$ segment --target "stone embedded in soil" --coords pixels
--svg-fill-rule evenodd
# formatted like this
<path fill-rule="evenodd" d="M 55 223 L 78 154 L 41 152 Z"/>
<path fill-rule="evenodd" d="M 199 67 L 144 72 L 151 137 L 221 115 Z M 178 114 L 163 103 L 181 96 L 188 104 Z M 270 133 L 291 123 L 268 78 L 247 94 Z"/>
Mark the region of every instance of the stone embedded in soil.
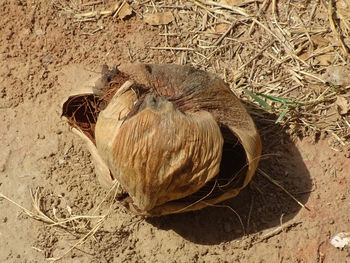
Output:
<path fill-rule="evenodd" d="M 37 29 L 35 32 L 35 34 L 39 36 L 39 35 L 43 35 L 44 33 L 42 29 Z"/>
<path fill-rule="evenodd" d="M 350 247 L 350 232 L 340 232 L 333 237 L 330 242 L 334 247 L 339 248 Z"/>

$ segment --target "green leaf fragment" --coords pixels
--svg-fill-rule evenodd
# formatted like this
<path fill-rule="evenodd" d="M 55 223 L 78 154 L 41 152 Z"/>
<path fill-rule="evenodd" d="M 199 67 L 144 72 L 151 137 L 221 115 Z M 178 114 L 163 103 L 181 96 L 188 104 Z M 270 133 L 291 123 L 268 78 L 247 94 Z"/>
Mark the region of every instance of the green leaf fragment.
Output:
<path fill-rule="evenodd" d="M 279 123 L 283 118 L 285 116 L 289 109 L 289 107 L 285 107 L 283 111 L 281 113 L 278 118 L 275 122 L 275 123 Z"/>
<path fill-rule="evenodd" d="M 245 93 L 246 93 L 253 99 L 260 104 L 260 106 L 267 110 L 269 110 L 271 108 L 269 104 L 267 103 L 262 99 L 250 91 L 246 89 L 243 89 Z"/>

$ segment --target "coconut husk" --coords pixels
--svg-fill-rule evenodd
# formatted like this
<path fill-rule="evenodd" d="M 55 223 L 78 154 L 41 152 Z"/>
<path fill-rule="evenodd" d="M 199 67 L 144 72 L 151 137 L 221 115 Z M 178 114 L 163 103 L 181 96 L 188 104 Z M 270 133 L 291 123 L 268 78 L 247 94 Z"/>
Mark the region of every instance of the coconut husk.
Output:
<path fill-rule="evenodd" d="M 90 151 L 94 149 L 93 158 L 98 176 L 102 178 L 104 185 L 110 186 L 117 180 L 123 190 L 123 194 L 119 198 L 129 209 L 138 214 L 152 216 L 196 210 L 236 196 L 250 181 L 257 167 L 261 153 L 261 141 L 256 127 L 244 106 L 232 92 L 226 83 L 213 74 L 195 69 L 189 66 L 167 65 L 127 64 L 112 70 L 104 68 L 102 76 L 91 93 L 70 96 L 63 106 L 63 115 L 87 143 Z"/>

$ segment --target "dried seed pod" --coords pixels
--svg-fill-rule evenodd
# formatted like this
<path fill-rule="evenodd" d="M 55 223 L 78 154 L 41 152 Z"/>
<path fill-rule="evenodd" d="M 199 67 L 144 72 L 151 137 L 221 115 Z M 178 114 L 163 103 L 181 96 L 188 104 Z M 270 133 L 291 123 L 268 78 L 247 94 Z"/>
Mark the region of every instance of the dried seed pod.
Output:
<path fill-rule="evenodd" d="M 213 74 L 198 70 L 188 66 L 166 65 L 129 64 L 121 66 L 116 70 L 104 72 L 102 80 L 95 83 L 99 91 L 70 97 L 63 106 L 63 114 L 75 129 L 88 143 L 96 168 L 96 172 L 104 185 L 112 185 L 114 179 L 119 182 L 124 192 L 121 198 L 127 207 L 138 214 L 154 216 L 182 212 L 199 209 L 235 196 L 247 185 L 256 170 L 261 153 L 261 143 L 256 127 L 243 105 L 224 82 Z M 101 82 L 105 89 L 101 92 Z"/>

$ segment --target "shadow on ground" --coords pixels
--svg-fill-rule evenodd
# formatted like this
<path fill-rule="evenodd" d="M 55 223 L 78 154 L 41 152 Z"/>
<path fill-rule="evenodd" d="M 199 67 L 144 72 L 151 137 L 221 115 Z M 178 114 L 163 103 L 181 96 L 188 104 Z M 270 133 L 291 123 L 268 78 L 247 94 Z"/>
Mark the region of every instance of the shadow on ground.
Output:
<path fill-rule="evenodd" d="M 198 244 L 217 244 L 239 238 L 245 234 L 252 234 L 268 228 L 280 226 L 281 216 L 284 223 L 292 219 L 297 214 L 301 207 L 279 188 L 257 173 L 253 178 L 252 182 L 235 198 L 226 201 L 222 203 L 217 207 L 211 207 L 198 211 L 186 213 L 146 219 L 147 222 L 160 229 L 167 230 L 173 230 L 184 238 Z M 312 184 L 309 173 L 298 150 L 283 127 L 279 124 L 273 123 L 278 117 L 270 115 L 266 112 L 254 109 L 252 116 L 260 132 L 263 145 L 263 155 L 259 167 L 284 187 L 300 201 L 305 204 L 309 197 Z M 236 213 L 240 216 L 243 226 L 242 225 Z"/>

